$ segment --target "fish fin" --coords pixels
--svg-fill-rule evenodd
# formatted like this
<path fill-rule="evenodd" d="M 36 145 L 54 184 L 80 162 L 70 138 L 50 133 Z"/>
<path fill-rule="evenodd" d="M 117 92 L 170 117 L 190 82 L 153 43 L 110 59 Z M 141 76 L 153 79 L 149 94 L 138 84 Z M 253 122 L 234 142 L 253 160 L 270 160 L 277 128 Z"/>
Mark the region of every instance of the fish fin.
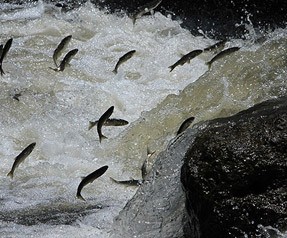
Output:
<path fill-rule="evenodd" d="M 209 71 L 211 67 L 211 63 L 209 62 L 204 63 L 208 66 L 208 69 Z"/>
<path fill-rule="evenodd" d="M 118 181 L 111 177 L 110 178 L 113 182 L 118 183 Z"/>
<path fill-rule="evenodd" d="M 80 193 L 76 195 L 77 198 L 82 200 L 85 201 L 86 201 L 82 196 Z"/>
<path fill-rule="evenodd" d="M 97 123 L 90 121 L 89 122 L 88 130 L 92 129 L 92 127 L 94 127 Z"/>
<path fill-rule="evenodd" d="M 112 72 L 115 74 L 117 74 L 117 69 L 115 68 Z"/>
<path fill-rule="evenodd" d="M 10 178 L 13 179 L 13 171 L 11 171 L 6 175 L 8 176 L 12 177 Z"/>
<path fill-rule="evenodd" d="M 100 137 L 100 141 L 101 143 L 102 139 L 107 139 L 109 138 L 103 135 L 101 135 Z"/>
<path fill-rule="evenodd" d="M 58 71 L 60 71 L 59 66 L 58 68 L 54 68 L 50 67 L 48 68 L 51 69 L 57 72 Z"/>

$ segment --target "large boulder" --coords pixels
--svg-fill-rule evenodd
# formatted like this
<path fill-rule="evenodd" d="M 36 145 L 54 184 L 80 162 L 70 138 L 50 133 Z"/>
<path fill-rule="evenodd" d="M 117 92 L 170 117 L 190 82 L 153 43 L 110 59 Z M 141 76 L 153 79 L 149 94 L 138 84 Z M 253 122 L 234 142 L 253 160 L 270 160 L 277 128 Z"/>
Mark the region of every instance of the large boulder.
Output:
<path fill-rule="evenodd" d="M 170 238 L 186 237 L 190 238 L 245 237 L 280 237 L 269 235 L 281 231 L 287 231 L 287 153 L 286 149 L 287 141 L 287 97 L 264 102 L 230 117 L 199 123 L 171 141 L 166 150 L 159 154 L 151 171 L 132 199 L 127 204 L 115 220 L 114 226 L 113 237 Z"/>
<path fill-rule="evenodd" d="M 251 237 L 271 237 L 263 233 L 271 226 L 270 230 L 287 231 L 287 97 L 277 99 L 266 101 L 231 117 L 218 119 L 211 121 L 199 132 L 186 153 L 181 175 L 181 180 L 186 193 L 186 208 L 189 215 L 189 226 L 199 228 L 200 238 L 208 238 L 243 237 L 247 235 Z"/>

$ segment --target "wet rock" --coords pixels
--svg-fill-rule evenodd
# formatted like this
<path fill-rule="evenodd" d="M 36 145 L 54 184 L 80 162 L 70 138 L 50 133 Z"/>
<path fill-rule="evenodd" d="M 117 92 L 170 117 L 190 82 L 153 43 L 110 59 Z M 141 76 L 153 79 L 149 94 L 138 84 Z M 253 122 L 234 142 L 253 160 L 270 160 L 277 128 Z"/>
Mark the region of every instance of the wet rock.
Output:
<path fill-rule="evenodd" d="M 136 194 L 127 204 L 115 220 L 114 225 L 113 237 L 142 237 L 169 238 L 173 237 L 210 238 L 245 237 L 276 237 L 280 230 L 285 232 L 287 228 L 287 158 L 286 154 L 287 134 L 287 97 L 267 101 L 230 117 L 199 123 L 173 140 L 165 151 L 159 154 L 153 167 L 145 182 L 140 186 Z M 185 191 L 181 189 L 182 183 Z"/>
<path fill-rule="evenodd" d="M 140 186 L 135 195 L 127 204 L 124 209 L 120 212 L 119 216 L 115 219 L 113 237 L 119 238 L 124 237 L 130 238 L 134 237 L 147 238 L 153 237 L 154 238 L 161 237 L 168 238 L 183 237 L 184 235 L 185 224 L 187 223 L 187 215 L 185 211 L 185 200 L 183 191 L 181 187 L 180 178 L 180 170 L 183 162 L 183 158 L 187 148 L 192 142 L 196 129 L 194 131 L 185 136 L 179 136 L 171 143 L 165 151 L 159 154 L 153 167 L 151 172 L 147 175 L 144 183 Z"/>
<path fill-rule="evenodd" d="M 189 215 L 189 227 L 198 227 L 202 238 L 244 237 L 244 235 L 251 237 L 271 237 L 265 234 L 262 228 L 269 226 L 282 231 L 287 231 L 287 100 L 287 96 L 282 98 L 266 101 L 231 117 L 214 120 L 202 125 L 205 127 L 197 134 L 196 138 L 189 146 L 182 169 L 181 178 L 186 194 L 186 208 Z"/>
<path fill-rule="evenodd" d="M 180 19 L 182 22 L 182 26 L 190 30 L 193 35 L 200 35 L 203 33 L 208 36 L 216 38 L 237 37 L 242 37 L 252 28 L 264 28 L 268 30 L 280 27 L 285 28 L 287 11 L 287 0 L 222 0 L 197 0 L 193 1 L 187 0 L 182 1 L 164 0 L 156 10 L 166 15 L 171 15 L 173 19 Z M 132 0 L 128 1 L 124 0 L 90 0 L 90 2 L 103 9 L 108 9 L 111 13 L 115 12 L 124 11 L 130 14 L 134 12 L 138 7 L 147 3 L 147 0 Z M 52 3 L 57 6 L 62 7 L 64 11 L 70 10 L 80 6 L 88 0 L 44 0 L 44 2 Z M 3 0 L 4 3 L 24 4 L 37 2 L 39 0 Z"/>

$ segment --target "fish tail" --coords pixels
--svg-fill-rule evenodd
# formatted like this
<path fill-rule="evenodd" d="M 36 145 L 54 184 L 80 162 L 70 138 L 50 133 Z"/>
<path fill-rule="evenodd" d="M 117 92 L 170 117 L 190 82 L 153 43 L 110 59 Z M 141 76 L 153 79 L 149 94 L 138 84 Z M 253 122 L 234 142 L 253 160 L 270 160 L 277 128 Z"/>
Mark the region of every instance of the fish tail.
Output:
<path fill-rule="evenodd" d="M 5 73 L 2 68 L 2 64 L 1 63 L 0 68 L 1 75 L 5 74 Z"/>
<path fill-rule="evenodd" d="M 99 135 L 101 136 L 99 138 L 101 143 L 102 139 L 107 139 L 109 138 L 103 135 Z"/>
<path fill-rule="evenodd" d="M 13 179 L 13 171 L 12 170 L 6 175 L 8 176 L 12 177 L 10 178 Z"/>
<path fill-rule="evenodd" d="M 79 199 L 84 200 L 82 201 L 86 201 L 82 196 L 80 193 L 77 193 L 76 197 Z"/>
<path fill-rule="evenodd" d="M 170 68 L 170 72 L 172 72 L 175 67 L 175 66 L 172 65 L 172 66 L 167 67 Z"/>

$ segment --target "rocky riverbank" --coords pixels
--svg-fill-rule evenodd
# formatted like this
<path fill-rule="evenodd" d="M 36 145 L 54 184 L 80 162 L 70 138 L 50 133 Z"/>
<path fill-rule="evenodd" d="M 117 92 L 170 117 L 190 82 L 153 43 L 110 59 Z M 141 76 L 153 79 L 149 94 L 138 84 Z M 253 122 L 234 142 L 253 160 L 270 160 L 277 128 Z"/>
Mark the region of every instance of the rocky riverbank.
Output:
<path fill-rule="evenodd" d="M 269 237 L 274 233 L 276 238 L 281 233 L 287 231 L 287 159 L 286 155 L 287 133 L 287 96 L 264 102 L 231 117 L 212 120 L 198 124 L 172 141 L 166 150 L 159 155 L 152 170 L 144 183 L 138 190 L 135 196 L 128 203 L 115 221 L 115 232 L 119 226 L 122 233 L 116 232 L 115 237 L 221 237 L 257 237 Z M 180 176 L 185 191 L 181 189 Z"/>

